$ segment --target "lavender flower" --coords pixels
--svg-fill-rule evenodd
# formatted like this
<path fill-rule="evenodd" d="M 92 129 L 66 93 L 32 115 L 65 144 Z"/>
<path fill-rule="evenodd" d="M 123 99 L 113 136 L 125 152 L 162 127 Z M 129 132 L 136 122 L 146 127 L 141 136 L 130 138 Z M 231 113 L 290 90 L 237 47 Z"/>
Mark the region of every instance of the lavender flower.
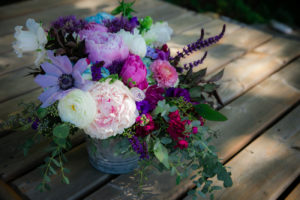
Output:
<path fill-rule="evenodd" d="M 101 71 L 102 66 L 103 68 L 104 62 L 104 61 L 99 61 L 97 62 L 93 65 L 91 67 L 92 80 L 94 81 L 98 81 L 102 78 Z"/>
<path fill-rule="evenodd" d="M 198 60 L 191 62 L 187 64 L 184 64 L 184 69 L 187 70 L 190 68 L 193 68 L 203 63 L 203 62 L 207 56 L 207 52 L 205 52 L 202 58 Z"/>
<path fill-rule="evenodd" d="M 145 141 L 142 145 L 140 142 L 137 136 L 133 136 L 132 138 L 129 138 L 129 142 L 131 143 L 133 149 L 136 153 L 140 155 L 140 159 L 149 159 L 148 148 L 146 143 Z"/>
<path fill-rule="evenodd" d="M 87 24 L 87 22 L 81 19 L 77 19 L 75 16 L 71 15 L 72 16 L 59 17 L 56 21 L 52 22 L 51 27 L 52 28 L 58 30 L 63 30 L 68 33 L 72 33 L 75 32 L 77 33 L 84 28 Z"/>
<path fill-rule="evenodd" d="M 105 20 L 103 21 L 104 25 L 108 28 L 108 32 L 115 33 L 119 32 L 122 29 L 126 30 L 124 31 L 128 31 L 132 33 L 133 33 L 134 28 L 139 25 L 139 23 L 137 19 L 137 17 L 133 17 L 129 20 L 127 19 L 122 16 L 119 18 L 117 17 L 111 20 Z"/>
<path fill-rule="evenodd" d="M 48 51 L 48 56 L 52 63 L 46 62 L 42 63 L 41 66 L 45 73 L 44 75 L 39 74 L 34 81 L 46 90 L 39 96 L 39 100 L 44 103 L 40 106 L 44 108 L 49 106 L 58 100 L 62 98 L 75 88 L 83 88 L 85 84 L 85 80 L 83 79 L 81 75 L 85 70 L 87 68 L 88 64 L 85 58 L 78 60 L 76 64 L 73 67 L 71 62 L 67 56 L 54 56 L 53 51 Z"/>
<path fill-rule="evenodd" d="M 206 47 L 210 46 L 215 43 L 219 41 L 224 35 L 226 29 L 226 25 L 224 23 L 221 33 L 213 37 L 211 37 L 205 40 L 203 40 L 204 31 L 202 29 L 201 31 L 201 35 L 199 39 L 195 42 L 187 45 L 187 47 L 184 47 L 182 51 L 180 52 L 178 51 L 176 56 L 174 58 L 170 58 L 170 60 L 174 60 L 175 61 L 175 65 L 178 64 L 179 60 L 187 55 L 189 55 L 194 52 Z"/>

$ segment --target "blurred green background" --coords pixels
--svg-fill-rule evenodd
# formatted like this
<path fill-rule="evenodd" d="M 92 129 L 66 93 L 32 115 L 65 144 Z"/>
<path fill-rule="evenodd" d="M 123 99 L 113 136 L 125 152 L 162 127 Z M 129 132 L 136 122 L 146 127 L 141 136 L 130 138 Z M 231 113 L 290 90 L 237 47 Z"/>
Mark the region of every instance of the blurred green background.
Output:
<path fill-rule="evenodd" d="M 164 0 L 178 5 L 179 5 L 198 12 L 206 12 L 208 11 L 215 12 L 228 17 L 250 24 L 257 23 L 268 23 L 272 19 L 285 23 L 292 26 L 300 26 L 299 1 L 293 0 Z"/>

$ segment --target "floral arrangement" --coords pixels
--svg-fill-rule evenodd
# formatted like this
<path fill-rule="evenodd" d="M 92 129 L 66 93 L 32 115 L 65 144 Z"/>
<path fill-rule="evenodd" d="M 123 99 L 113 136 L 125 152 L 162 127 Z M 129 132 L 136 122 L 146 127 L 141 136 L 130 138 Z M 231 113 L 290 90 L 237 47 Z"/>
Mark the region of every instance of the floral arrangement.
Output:
<path fill-rule="evenodd" d="M 63 182 L 68 184 L 69 180 L 65 174 L 69 171 L 64 166 L 66 159 L 63 152 L 71 148 L 71 138 L 79 129 L 92 138 L 103 140 L 116 137 L 126 138 L 129 145 L 128 151 L 134 152 L 140 156 L 140 175 L 143 175 L 142 170 L 150 166 L 154 167 L 160 170 L 169 170 L 171 174 L 177 176 L 177 182 L 188 177 L 192 179 L 197 187 L 198 194 L 203 195 L 219 188 L 210 179 L 216 175 L 226 188 L 232 185 L 230 174 L 218 159 L 215 149 L 209 142 L 215 133 L 204 125 L 206 120 L 223 121 L 227 118 L 213 109 L 214 103 L 205 97 L 216 95 L 217 82 L 222 76 L 223 71 L 213 76 L 209 80 L 205 79 L 206 69 L 195 72 L 194 68 L 203 63 L 207 53 L 206 51 L 200 60 L 184 64 L 179 62 L 184 58 L 217 42 L 223 37 L 225 30 L 225 24 L 220 34 L 205 40 L 203 29 L 197 42 L 188 45 L 172 57 L 166 43 L 171 39 L 172 30 L 166 22 L 154 22 L 150 16 L 140 19 L 133 15 L 132 3 L 121 3 L 111 14 L 103 13 L 84 19 L 78 19 L 74 16 L 60 17 L 46 29 L 39 23 L 32 19 L 27 19 L 25 31 L 22 26 L 16 26 L 14 49 L 20 58 L 24 52 L 37 52 L 35 63 L 36 67 L 29 73 L 35 77 L 35 82 L 42 87 L 44 91 L 38 98 L 42 104 L 37 105 L 31 104 L 26 105 L 23 112 L 11 117 L 7 124 L 36 130 L 36 135 L 25 143 L 25 154 L 41 135 L 52 141 L 47 149 L 49 155 L 42 166 L 43 174 L 43 182 L 38 186 L 41 190 L 49 188 L 50 176 L 56 174 L 59 169 Z M 196 189 L 189 193 L 196 195 Z"/>

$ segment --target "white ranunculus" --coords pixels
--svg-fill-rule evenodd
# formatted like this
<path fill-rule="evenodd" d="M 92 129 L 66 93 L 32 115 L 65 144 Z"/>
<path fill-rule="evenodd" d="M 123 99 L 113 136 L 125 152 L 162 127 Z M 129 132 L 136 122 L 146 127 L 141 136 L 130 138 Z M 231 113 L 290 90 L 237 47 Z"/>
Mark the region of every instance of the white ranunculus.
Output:
<path fill-rule="evenodd" d="M 131 53 L 135 54 L 141 57 L 141 58 L 145 57 L 147 50 L 146 43 L 143 37 L 140 35 L 138 30 L 136 29 L 135 29 L 133 34 L 123 29 L 121 29 L 117 34 L 122 37 L 122 39 L 124 42 L 128 47 Z"/>
<path fill-rule="evenodd" d="M 59 101 L 58 108 L 59 115 L 62 121 L 67 122 L 69 122 L 80 128 L 84 128 L 90 124 L 95 119 L 97 110 L 96 103 L 94 99 L 92 97 L 89 92 L 86 92 L 79 89 L 75 89 L 70 92 L 63 98 Z"/>
<path fill-rule="evenodd" d="M 23 52 L 27 52 L 38 51 L 37 59 L 36 59 L 34 64 L 39 65 L 45 55 L 45 45 L 47 42 L 47 38 L 46 34 L 44 30 L 39 23 L 36 23 L 34 19 L 27 19 L 26 24 L 28 31 L 26 31 L 22 30 L 24 26 L 16 26 L 15 28 L 15 32 L 14 36 L 17 40 L 13 43 L 13 47 L 18 57 L 22 57 L 23 53 Z"/>
<path fill-rule="evenodd" d="M 154 47 L 160 47 L 171 39 L 171 34 L 172 36 L 173 31 L 171 27 L 169 27 L 167 22 L 157 22 L 151 26 L 150 30 L 148 31 L 144 34 L 144 38 L 147 44 L 153 44 Z"/>
<path fill-rule="evenodd" d="M 93 122 L 88 126 L 84 129 L 85 133 L 93 138 L 104 139 L 114 136 L 123 132 L 125 128 L 131 127 L 135 122 L 136 118 L 139 115 L 136 106 L 134 98 L 129 88 L 124 85 L 121 81 L 117 80 L 110 84 L 111 79 L 108 79 L 104 82 L 99 82 L 95 83 L 93 87 L 89 91 L 96 103 L 97 109 L 97 113 L 95 118 Z"/>

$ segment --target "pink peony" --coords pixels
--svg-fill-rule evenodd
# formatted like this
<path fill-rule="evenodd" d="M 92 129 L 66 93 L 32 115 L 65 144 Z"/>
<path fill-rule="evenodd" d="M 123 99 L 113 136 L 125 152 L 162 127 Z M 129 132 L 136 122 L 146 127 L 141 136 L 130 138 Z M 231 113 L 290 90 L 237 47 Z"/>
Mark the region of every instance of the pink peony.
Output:
<path fill-rule="evenodd" d="M 114 136 L 123 132 L 125 128 L 132 126 L 135 122 L 138 112 L 136 108 L 135 102 L 130 91 L 122 82 L 118 80 L 110 84 L 111 79 L 107 79 L 105 82 L 99 83 L 95 83 L 93 87 L 89 91 L 93 98 L 96 102 L 97 112 L 95 119 L 88 127 L 84 129 L 85 133 L 89 135 L 94 138 L 105 139 Z"/>
<path fill-rule="evenodd" d="M 159 86 L 165 88 L 174 87 L 178 79 L 178 75 L 175 68 L 172 66 L 171 66 L 169 62 L 165 60 L 156 60 L 151 64 L 150 68 L 153 73 L 153 76 L 156 81 L 157 81 L 158 85 Z"/>
<path fill-rule="evenodd" d="M 81 39 L 85 39 L 86 53 L 89 53 L 88 57 L 94 64 L 98 61 L 103 61 L 105 62 L 104 66 L 106 67 L 112 64 L 113 61 L 118 60 L 123 60 L 127 58 L 129 53 L 129 49 L 128 48 L 123 41 L 121 37 L 115 34 L 111 33 L 104 32 L 86 29 L 79 33 L 81 37 Z M 94 28 L 97 26 L 93 24 Z"/>
<path fill-rule="evenodd" d="M 127 58 L 121 71 L 121 76 L 124 83 L 130 87 L 137 87 L 143 90 L 144 88 L 145 90 L 148 86 L 148 83 L 146 78 L 147 74 L 147 70 L 146 67 L 139 56 L 132 54 L 130 54 Z"/>

